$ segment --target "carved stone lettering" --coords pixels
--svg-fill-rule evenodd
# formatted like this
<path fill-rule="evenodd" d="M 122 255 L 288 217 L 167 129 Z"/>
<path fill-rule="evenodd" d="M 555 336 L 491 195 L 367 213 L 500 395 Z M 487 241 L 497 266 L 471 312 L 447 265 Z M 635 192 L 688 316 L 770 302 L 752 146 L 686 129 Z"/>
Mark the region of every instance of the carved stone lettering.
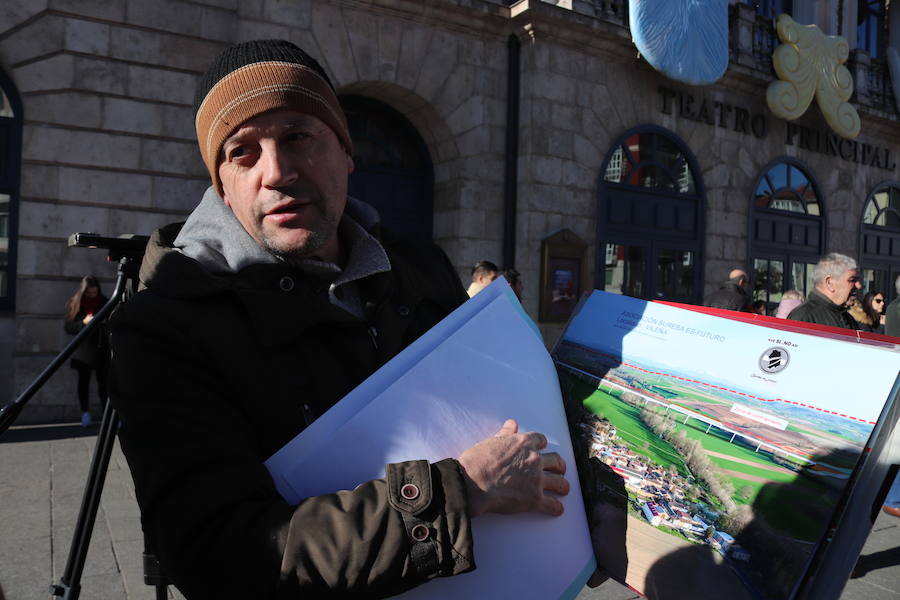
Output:
<path fill-rule="evenodd" d="M 677 101 L 677 116 L 723 128 L 729 128 L 738 133 L 750 135 L 760 139 L 765 138 L 768 130 L 768 121 L 765 114 L 752 112 L 744 107 L 733 105 L 723 101 L 711 101 L 705 96 L 695 96 L 691 93 L 659 85 L 658 90 L 660 98 L 660 113 L 667 115 L 673 115 L 673 101 Z M 785 133 L 784 142 L 786 146 L 796 146 L 805 150 L 839 158 L 845 161 L 892 171 L 896 169 L 896 162 L 891 159 L 889 149 L 851 140 L 829 131 L 822 131 L 801 125 L 789 119 L 785 124 Z"/>

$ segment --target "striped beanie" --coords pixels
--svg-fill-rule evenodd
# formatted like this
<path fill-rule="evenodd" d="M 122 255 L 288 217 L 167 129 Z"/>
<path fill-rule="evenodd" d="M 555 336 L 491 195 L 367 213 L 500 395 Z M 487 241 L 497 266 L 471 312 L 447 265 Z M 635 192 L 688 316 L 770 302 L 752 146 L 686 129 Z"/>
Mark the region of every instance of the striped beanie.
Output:
<path fill-rule="evenodd" d="M 318 62 L 297 46 L 285 40 L 257 40 L 232 45 L 224 49 L 208 69 L 200 81 L 194 103 L 196 132 L 202 158 L 210 174 L 214 186 L 219 196 L 223 196 L 222 185 L 218 175 L 219 157 L 223 143 L 238 127 L 249 119 L 271 110 L 288 109 L 316 116 L 334 131 L 347 153 L 352 155 L 352 145 L 346 119 L 328 77 Z"/>

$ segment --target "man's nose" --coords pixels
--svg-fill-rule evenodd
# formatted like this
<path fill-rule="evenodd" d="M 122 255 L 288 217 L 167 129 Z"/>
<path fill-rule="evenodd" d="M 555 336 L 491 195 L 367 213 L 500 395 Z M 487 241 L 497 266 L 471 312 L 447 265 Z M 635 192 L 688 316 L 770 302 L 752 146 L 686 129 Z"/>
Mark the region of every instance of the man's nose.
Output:
<path fill-rule="evenodd" d="M 277 188 L 294 182 L 298 178 L 298 173 L 288 153 L 278 148 L 277 143 L 263 146 L 261 159 L 263 169 L 262 182 L 265 187 L 270 188 Z"/>
<path fill-rule="evenodd" d="M 862 287 L 862 285 L 860 281 L 856 281 L 854 284 L 855 288 L 857 289 L 861 289 Z"/>

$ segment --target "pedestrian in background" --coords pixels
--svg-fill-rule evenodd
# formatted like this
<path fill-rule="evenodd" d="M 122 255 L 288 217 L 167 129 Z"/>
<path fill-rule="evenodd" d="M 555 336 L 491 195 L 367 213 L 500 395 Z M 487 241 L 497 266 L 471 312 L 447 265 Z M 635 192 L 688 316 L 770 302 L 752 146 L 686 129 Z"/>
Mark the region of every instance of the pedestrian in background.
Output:
<path fill-rule="evenodd" d="M 778 318 L 786 319 L 792 310 L 803 303 L 805 300 L 803 293 L 797 290 L 788 290 L 783 294 L 776 311 L 775 317 Z"/>
<path fill-rule="evenodd" d="M 880 333 L 884 333 L 884 293 L 871 291 L 865 294 L 862 299 L 852 304 L 849 310 L 850 315 L 857 321 L 860 330 L 869 332 Z"/>
<path fill-rule="evenodd" d="M 747 312 L 751 312 L 751 300 L 746 290 L 749 280 L 746 272 L 741 269 L 734 269 L 729 274 L 728 279 L 722 283 L 718 290 L 708 295 L 704 301 L 704 306 L 729 310 Z"/>
<path fill-rule="evenodd" d="M 524 286 L 519 272 L 513 268 L 507 268 L 501 273 L 507 281 L 520 303 L 522 302 L 522 297 Z"/>
<path fill-rule="evenodd" d="M 70 364 L 78 373 L 77 393 L 81 412 L 81 424 L 86 427 L 93 422 L 89 408 L 89 392 L 91 373 L 95 372 L 101 405 L 105 403 L 107 396 L 107 376 L 109 360 L 108 344 L 103 328 L 95 328 L 89 337 L 81 342 L 73 354 Z M 66 302 L 65 331 L 75 336 L 89 323 L 108 299 L 102 294 L 99 282 L 94 276 L 90 275 L 82 278 L 79 288 Z"/>
<path fill-rule="evenodd" d="M 895 298 L 885 309 L 885 331 L 886 335 L 900 337 L 900 275 L 895 281 L 895 287 L 897 294 Z"/>
<path fill-rule="evenodd" d="M 751 312 L 761 315 L 767 315 L 767 304 L 765 300 L 757 300 L 752 303 L 751 308 Z"/>
<path fill-rule="evenodd" d="M 483 260 L 476 263 L 472 269 L 471 276 L 471 283 L 468 288 L 467 292 L 470 298 L 474 296 L 485 288 L 497 278 L 500 270 L 495 263 L 487 260 Z"/>

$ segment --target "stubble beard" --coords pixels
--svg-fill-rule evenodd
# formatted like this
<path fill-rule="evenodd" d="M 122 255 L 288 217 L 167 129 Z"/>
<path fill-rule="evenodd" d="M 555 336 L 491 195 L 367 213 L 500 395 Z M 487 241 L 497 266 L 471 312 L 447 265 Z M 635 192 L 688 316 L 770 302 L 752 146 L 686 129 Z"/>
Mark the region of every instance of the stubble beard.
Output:
<path fill-rule="evenodd" d="M 320 228 L 309 230 L 309 234 L 302 245 L 294 247 L 286 247 L 267 236 L 262 238 L 264 249 L 285 262 L 291 264 L 297 264 L 306 259 L 313 258 L 316 254 L 336 232 L 339 219 L 332 216 L 326 216 Z"/>
<path fill-rule="evenodd" d="M 323 201 L 317 199 L 312 203 L 319 217 L 318 222 L 310 228 L 298 228 L 308 232 L 306 238 L 298 245 L 285 243 L 277 239 L 277 235 L 271 235 L 260 226 L 258 232 L 258 238 L 266 251 L 289 264 L 297 264 L 306 259 L 313 258 L 320 249 L 336 234 L 341 215 L 329 213 Z"/>

